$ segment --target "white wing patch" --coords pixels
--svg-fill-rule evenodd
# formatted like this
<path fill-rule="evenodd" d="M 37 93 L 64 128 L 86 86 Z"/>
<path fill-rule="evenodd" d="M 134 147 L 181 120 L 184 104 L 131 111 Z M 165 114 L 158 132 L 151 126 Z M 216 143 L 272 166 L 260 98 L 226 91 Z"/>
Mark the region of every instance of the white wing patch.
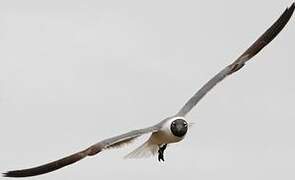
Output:
<path fill-rule="evenodd" d="M 132 159 L 147 158 L 153 156 L 157 154 L 159 148 L 158 145 L 152 144 L 148 141 L 146 141 L 146 142 L 124 157 L 126 159 Z"/>

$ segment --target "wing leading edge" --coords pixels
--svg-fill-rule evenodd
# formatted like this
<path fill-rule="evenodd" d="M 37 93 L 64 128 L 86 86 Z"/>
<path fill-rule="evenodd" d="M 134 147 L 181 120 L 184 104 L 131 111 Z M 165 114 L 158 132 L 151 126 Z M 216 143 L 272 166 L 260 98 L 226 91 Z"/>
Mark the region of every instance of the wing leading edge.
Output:
<path fill-rule="evenodd" d="M 285 10 L 279 18 L 275 21 L 273 25 L 262 34 L 244 53 L 236 60 L 234 62 L 223 69 L 198 90 L 186 103 L 177 114 L 177 116 L 185 116 L 203 97 L 217 84 L 227 77 L 227 76 L 232 74 L 240 69 L 244 66 L 246 62 L 256 55 L 259 52 L 278 35 L 288 22 L 290 19 L 294 11 L 295 6 L 295 2 L 292 5 Z"/>

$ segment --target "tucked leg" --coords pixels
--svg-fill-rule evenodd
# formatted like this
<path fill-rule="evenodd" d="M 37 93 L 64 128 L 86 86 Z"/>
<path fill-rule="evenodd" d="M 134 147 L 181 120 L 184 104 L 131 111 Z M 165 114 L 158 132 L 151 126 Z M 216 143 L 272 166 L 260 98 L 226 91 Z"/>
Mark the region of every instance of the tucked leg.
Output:
<path fill-rule="evenodd" d="M 161 162 L 161 159 L 164 163 L 164 152 L 167 146 L 167 144 L 162 145 L 164 146 L 159 146 L 158 155 L 158 161 Z"/>

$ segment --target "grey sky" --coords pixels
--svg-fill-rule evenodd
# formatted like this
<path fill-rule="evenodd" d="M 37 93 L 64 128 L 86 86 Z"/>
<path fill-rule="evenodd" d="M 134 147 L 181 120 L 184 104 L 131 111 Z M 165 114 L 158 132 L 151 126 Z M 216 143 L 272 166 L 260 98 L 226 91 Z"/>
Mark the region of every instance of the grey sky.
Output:
<path fill-rule="evenodd" d="M 114 1 L 74 0 L 30 1 L 12 0 L 0 2 L 0 117 L 1 121 L 0 132 L 1 149 L 0 162 L 0 171 L 30 167 L 51 161 L 80 150 L 100 140 L 126 131 L 151 125 L 178 111 L 188 98 L 216 73 L 231 62 L 274 22 L 287 6 L 291 4 L 290 0 L 271 1 L 267 0 L 230 1 Z M 281 34 L 243 69 L 225 80 L 206 96 L 186 118 L 195 123 L 185 140 L 167 148 L 165 163 L 159 163 L 156 158 L 136 160 L 125 160 L 121 158 L 140 144 L 141 140 L 125 148 L 107 151 L 55 172 L 30 179 L 115 179 L 119 177 L 125 179 L 158 179 L 162 178 L 177 179 L 183 178 L 208 180 L 219 179 L 294 179 L 295 159 L 295 133 L 294 129 L 295 75 L 294 67 L 295 27 L 294 16 Z"/>

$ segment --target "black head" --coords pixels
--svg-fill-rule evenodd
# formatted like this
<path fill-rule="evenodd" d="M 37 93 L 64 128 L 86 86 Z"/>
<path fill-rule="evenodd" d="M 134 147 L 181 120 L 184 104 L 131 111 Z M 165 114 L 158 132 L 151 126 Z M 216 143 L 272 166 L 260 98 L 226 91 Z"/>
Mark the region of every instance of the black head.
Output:
<path fill-rule="evenodd" d="M 188 129 L 188 125 L 186 121 L 182 119 L 177 119 L 173 121 L 172 122 L 170 126 L 171 131 L 173 134 L 174 135 L 178 137 L 182 137 L 186 134 Z"/>

